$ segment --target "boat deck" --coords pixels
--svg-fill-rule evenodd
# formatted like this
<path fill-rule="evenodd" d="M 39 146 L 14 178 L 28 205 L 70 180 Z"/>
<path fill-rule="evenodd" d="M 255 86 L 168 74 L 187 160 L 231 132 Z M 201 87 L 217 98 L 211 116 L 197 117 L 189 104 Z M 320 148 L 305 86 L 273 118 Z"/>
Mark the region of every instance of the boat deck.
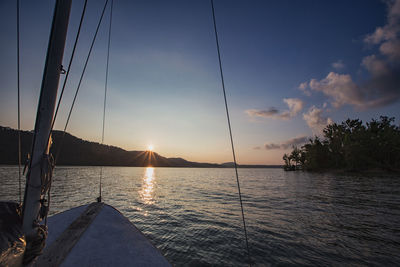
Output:
<path fill-rule="evenodd" d="M 111 206 L 101 203 L 94 203 L 86 205 L 71 209 L 48 218 L 48 224 L 49 232 L 44 253 L 36 260 L 36 266 L 171 266 L 158 249 L 154 247 L 146 237 L 125 217 L 117 210 Z"/>

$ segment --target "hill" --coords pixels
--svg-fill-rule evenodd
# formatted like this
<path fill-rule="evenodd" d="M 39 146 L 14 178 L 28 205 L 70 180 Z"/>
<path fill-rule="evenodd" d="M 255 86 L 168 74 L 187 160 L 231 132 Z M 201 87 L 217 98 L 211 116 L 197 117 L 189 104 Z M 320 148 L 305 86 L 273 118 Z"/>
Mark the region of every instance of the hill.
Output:
<path fill-rule="evenodd" d="M 143 167 L 147 166 L 162 167 L 197 167 L 220 168 L 222 167 L 229 168 L 233 166 L 232 164 L 219 164 L 194 162 L 188 161 L 182 158 L 166 158 L 154 152 L 144 151 L 127 151 L 119 147 L 106 145 L 81 139 L 70 134 L 66 133 L 60 153 L 57 161 L 57 165 L 92 166 L 122 166 Z M 0 164 L 18 164 L 18 130 L 7 127 L 0 126 Z M 21 131 L 22 162 L 24 163 L 30 150 L 33 136 L 33 131 Z M 53 140 L 53 144 L 51 150 L 52 154 L 56 157 L 61 144 L 62 136 L 62 131 L 54 131 L 52 136 Z M 276 167 L 278 166 L 255 165 L 243 165 L 243 167 L 255 167 L 259 168 L 266 167 Z"/>

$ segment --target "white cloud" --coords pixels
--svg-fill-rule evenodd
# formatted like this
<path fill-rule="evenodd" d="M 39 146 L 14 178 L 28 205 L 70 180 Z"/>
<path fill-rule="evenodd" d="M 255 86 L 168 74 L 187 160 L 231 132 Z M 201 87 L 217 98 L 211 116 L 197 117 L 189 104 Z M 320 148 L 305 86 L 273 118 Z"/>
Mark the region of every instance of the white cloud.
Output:
<path fill-rule="evenodd" d="M 400 0 L 396 0 L 394 1 L 388 1 L 388 9 L 387 24 L 382 27 L 378 27 L 375 32 L 371 34 L 366 36 L 364 40 L 367 44 L 374 45 L 380 45 L 379 50 L 381 54 L 385 56 L 391 61 L 396 61 L 400 60 L 400 42 L 399 38 L 400 32 Z"/>
<path fill-rule="evenodd" d="M 327 77 L 319 81 L 313 78 L 310 82 L 310 87 L 312 90 L 322 92 L 326 95 L 332 97 L 332 105 L 337 108 L 345 104 L 350 104 L 358 106 L 362 104 L 362 95 L 360 91 L 358 86 L 353 82 L 351 76 L 347 74 L 338 74 L 331 71 L 327 76 Z"/>
<path fill-rule="evenodd" d="M 289 109 L 289 113 L 291 117 L 293 117 L 297 115 L 303 108 L 304 107 L 304 103 L 302 100 L 295 98 L 286 98 L 282 100 L 288 105 Z"/>
<path fill-rule="evenodd" d="M 383 61 L 372 56 L 364 58 L 362 65 L 370 71 L 371 77 L 368 81 L 361 85 L 358 85 L 354 82 L 349 74 L 339 74 L 332 72 L 327 75 L 327 77 L 319 81 L 315 79 L 310 80 L 310 86 L 312 90 L 322 92 L 331 98 L 331 103 L 334 107 L 338 108 L 346 104 L 351 105 L 360 110 L 364 110 L 370 108 L 382 106 L 392 103 L 400 99 L 400 72 L 391 70 Z"/>
<path fill-rule="evenodd" d="M 308 89 L 307 91 L 308 87 L 309 89 L 308 82 L 305 82 L 301 83 L 298 87 L 305 95 L 310 96 L 311 96 L 311 93 Z"/>
<path fill-rule="evenodd" d="M 286 149 L 290 148 L 294 146 L 298 146 L 303 144 L 307 142 L 308 138 L 307 136 L 300 136 L 302 137 L 298 137 L 290 139 L 280 143 L 268 143 L 264 145 L 265 150 L 282 149 Z"/>
<path fill-rule="evenodd" d="M 389 57 L 389 59 L 393 61 L 398 60 L 400 60 L 400 40 L 391 40 L 393 41 L 384 42 L 380 47 L 380 52 L 384 55 L 388 57 Z"/>
<path fill-rule="evenodd" d="M 377 57 L 376 55 L 372 55 L 364 58 L 361 64 L 364 67 L 370 72 L 372 76 L 378 76 L 383 74 L 389 72 L 389 70 L 385 62 Z"/>
<path fill-rule="evenodd" d="M 366 43 L 371 44 L 378 44 L 382 42 L 383 41 L 391 40 L 395 38 L 396 38 L 396 33 L 395 35 L 396 29 L 391 26 L 387 25 L 383 26 L 385 27 L 378 27 L 373 34 L 367 35 L 364 40 Z"/>
<path fill-rule="evenodd" d="M 281 112 L 275 108 L 270 108 L 266 110 L 262 110 L 252 109 L 244 111 L 250 116 L 253 117 L 262 117 L 267 118 L 280 119 L 287 120 L 295 116 L 302 110 L 304 106 L 304 102 L 302 100 L 295 98 L 286 98 L 282 100 L 288 105 L 289 110 L 285 110 Z"/>
<path fill-rule="evenodd" d="M 303 90 L 307 88 L 308 87 L 308 83 L 306 82 L 304 82 L 300 84 L 298 88 L 300 89 L 304 89 Z"/>
<path fill-rule="evenodd" d="M 399 42 L 400 24 L 400 0 L 396 0 L 394 1 L 388 1 L 388 9 L 387 24 L 382 27 L 376 28 L 375 32 L 371 34 L 366 36 L 364 40 L 367 44 L 376 45 L 380 44 L 380 52 L 391 60 L 395 60 L 400 58 L 400 51 L 399 53 L 400 46 Z"/>
<path fill-rule="evenodd" d="M 326 125 L 331 124 L 333 123 L 332 119 L 327 117 L 323 117 L 323 110 L 318 108 L 314 106 L 312 106 L 308 111 L 308 112 L 303 114 L 303 118 L 306 122 L 307 124 L 312 130 L 314 134 L 321 134 Z"/>
<path fill-rule="evenodd" d="M 345 66 L 343 62 L 341 61 L 343 60 L 339 60 L 337 61 L 333 63 L 332 62 L 332 67 L 336 69 L 337 70 L 341 70 L 345 68 Z"/>
<path fill-rule="evenodd" d="M 349 74 L 339 74 L 331 71 L 326 77 L 320 80 L 312 79 L 308 82 L 302 83 L 298 88 L 304 92 L 308 86 L 311 90 L 321 92 L 330 98 L 331 105 L 337 108 L 347 104 L 361 110 L 376 107 L 387 105 L 400 99 L 400 42 L 399 38 L 400 32 L 400 0 L 388 1 L 388 8 L 387 24 L 382 27 L 378 27 L 375 32 L 365 37 L 364 41 L 371 45 L 380 45 L 379 50 L 381 54 L 367 56 L 362 61 L 361 66 L 367 70 L 370 75 L 369 79 L 358 83 L 354 82 Z M 334 68 L 340 67 L 339 61 L 332 64 Z"/>

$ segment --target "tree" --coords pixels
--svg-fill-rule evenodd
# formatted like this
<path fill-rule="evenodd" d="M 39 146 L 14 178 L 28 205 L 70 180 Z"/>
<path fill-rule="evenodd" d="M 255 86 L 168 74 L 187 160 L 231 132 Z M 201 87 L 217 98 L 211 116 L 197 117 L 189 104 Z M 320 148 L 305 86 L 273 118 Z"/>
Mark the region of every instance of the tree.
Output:
<path fill-rule="evenodd" d="M 295 163 L 295 169 L 299 169 L 298 168 L 300 161 L 300 157 L 301 153 L 300 149 L 297 148 L 297 146 L 294 146 L 290 156 L 293 160 Z"/>
<path fill-rule="evenodd" d="M 283 159 L 285 163 L 284 169 L 287 170 L 291 170 L 292 166 L 291 165 L 291 157 L 289 156 L 285 153 L 283 157 Z"/>
<path fill-rule="evenodd" d="M 291 164 L 292 159 L 295 163 L 294 168 L 307 170 L 341 169 L 352 170 L 361 170 L 377 168 L 389 170 L 395 170 L 400 171 L 400 128 L 394 124 L 395 119 L 384 116 L 380 116 L 380 120 L 372 120 L 364 125 L 361 120 L 357 119 L 352 120 L 348 119 L 340 124 L 333 123 L 324 128 L 322 139 L 316 136 L 299 149 L 295 146 L 289 156 L 285 153 L 284 158 L 286 168 L 293 168 Z"/>

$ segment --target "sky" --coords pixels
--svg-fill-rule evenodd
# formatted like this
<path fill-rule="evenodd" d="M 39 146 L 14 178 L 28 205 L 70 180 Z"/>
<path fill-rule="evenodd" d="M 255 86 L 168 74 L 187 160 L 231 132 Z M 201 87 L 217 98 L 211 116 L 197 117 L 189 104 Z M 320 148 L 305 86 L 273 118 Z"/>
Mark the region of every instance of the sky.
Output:
<path fill-rule="evenodd" d="M 239 164 L 282 164 L 282 155 L 290 150 L 293 145 L 301 146 L 310 137 L 321 134 L 322 129 L 329 123 L 358 118 L 365 122 L 382 115 L 395 117 L 398 125 L 400 116 L 400 1 L 376 1 L 372 0 L 334 1 L 242 1 L 214 0 L 221 55 L 236 154 Z M 223 163 L 232 161 L 230 142 L 219 70 L 210 2 L 206 0 L 178 1 L 131 1 L 115 0 L 113 9 L 105 132 L 105 143 L 129 150 L 146 150 L 150 144 L 154 146 L 154 151 L 166 157 L 181 157 L 191 161 Z M 21 125 L 24 130 L 33 130 L 55 0 L 37 1 L 21 0 L 21 53 Z M 99 32 L 67 131 L 83 139 L 100 142 L 101 138 L 106 64 L 107 40 L 110 6 L 108 6 Z M 16 5 L 15 0 L 2 0 L 0 4 L 0 125 L 17 128 Z M 89 0 L 81 34 L 55 129 L 63 129 L 67 115 L 104 2 Z M 68 65 L 83 6 L 83 0 L 73 0 L 63 66 Z"/>

